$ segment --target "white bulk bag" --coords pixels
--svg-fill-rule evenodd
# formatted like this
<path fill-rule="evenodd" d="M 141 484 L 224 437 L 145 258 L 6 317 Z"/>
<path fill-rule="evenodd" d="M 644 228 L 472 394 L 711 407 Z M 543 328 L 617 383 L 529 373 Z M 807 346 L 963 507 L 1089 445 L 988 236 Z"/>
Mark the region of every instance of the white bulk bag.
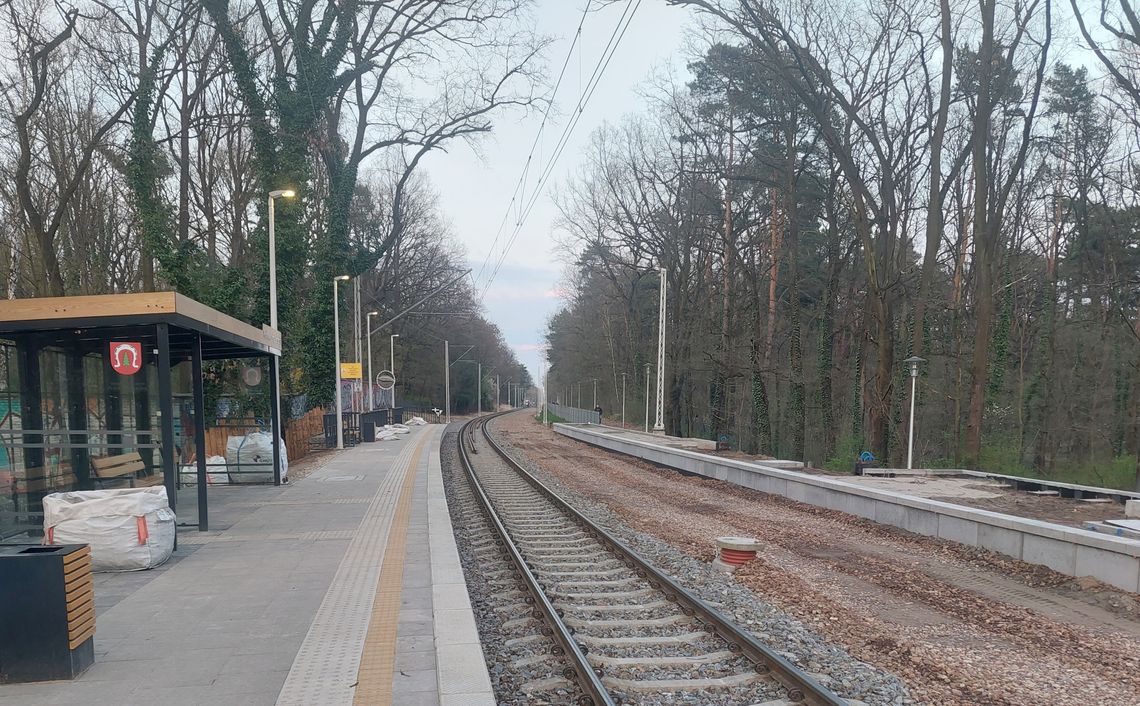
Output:
<path fill-rule="evenodd" d="M 226 458 L 222 456 L 207 456 L 207 485 L 229 484 Z M 197 467 L 196 463 L 181 466 L 180 473 L 183 486 L 197 484 Z"/>
<path fill-rule="evenodd" d="M 229 479 L 235 483 L 264 483 L 273 481 L 273 461 L 272 438 L 270 432 L 250 432 L 244 436 L 232 436 L 228 437 L 225 461 L 233 472 Z M 280 443 L 281 463 L 281 478 L 284 482 L 287 477 L 288 462 L 286 445 L 282 439 Z"/>
<path fill-rule="evenodd" d="M 420 426 L 428 424 L 424 419 L 418 416 L 413 416 L 405 423 L 409 426 Z"/>
<path fill-rule="evenodd" d="M 51 493 L 43 498 L 45 544 L 90 544 L 94 571 L 127 571 L 147 569 L 163 564 L 172 554 L 176 530 L 174 512 L 170 509 L 165 486 Z"/>

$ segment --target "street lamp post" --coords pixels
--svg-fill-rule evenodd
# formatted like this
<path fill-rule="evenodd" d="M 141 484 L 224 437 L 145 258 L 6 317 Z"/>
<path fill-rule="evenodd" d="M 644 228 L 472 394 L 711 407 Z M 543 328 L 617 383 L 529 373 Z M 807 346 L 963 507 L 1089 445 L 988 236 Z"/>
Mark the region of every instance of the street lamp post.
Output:
<path fill-rule="evenodd" d="M 923 358 L 917 356 L 913 356 L 903 361 L 910 365 L 911 385 L 910 416 L 907 465 L 907 469 L 911 470 L 913 466 L 914 427 L 915 411 L 916 384 L 919 364 L 926 362 Z"/>
<path fill-rule="evenodd" d="M 277 293 L 275 239 L 275 198 L 291 198 L 295 197 L 295 191 L 290 189 L 280 189 L 271 191 L 268 196 L 269 257 L 269 287 L 270 309 L 270 328 L 278 329 Z"/>
<path fill-rule="evenodd" d="M 371 325 L 371 320 L 373 316 L 378 316 L 378 311 L 371 311 L 366 314 L 367 330 L 367 346 L 368 394 L 368 407 L 370 411 L 375 410 L 373 385 L 374 381 L 372 362 L 372 353 L 371 336 L 372 332 Z"/>
<path fill-rule="evenodd" d="M 646 374 L 645 389 L 646 400 L 645 401 L 645 432 L 649 433 L 649 405 L 650 395 L 649 391 L 650 375 L 650 370 L 651 366 L 648 362 L 645 367 Z"/>
<path fill-rule="evenodd" d="M 449 342 L 446 339 L 444 342 L 445 358 L 445 407 L 447 424 L 451 424 L 450 378 Z"/>
<path fill-rule="evenodd" d="M 337 449 L 344 449 L 343 430 L 343 408 L 341 396 L 340 350 L 339 329 L 339 308 L 338 285 L 340 281 L 347 281 L 351 279 L 348 275 L 342 275 L 334 278 L 333 282 L 334 286 L 333 300 L 334 306 L 334 337 L 336 390 L 335 390 L 337 425 Z"/>
<path fill-rule="evenodd" d="M 548 422 L 549 394 L 549 366 L 548 361 L 544 360 L 543 373 L 544 380 L 543 383 L 543 421 L 544 427 Z"/>
<path fill-rule="evenodd" d="M 598 380 L 595 378 L 593 381 L 593 408 L 596 409 L 598 405 L 597 404 L 597 384 Z"/>
<path fill-rule="evenodd" d="M 622 408 L 621 417 L 623 430 L 626 425 L 626 383 L 627 373 L 623 372 L 622 375 Z"/>

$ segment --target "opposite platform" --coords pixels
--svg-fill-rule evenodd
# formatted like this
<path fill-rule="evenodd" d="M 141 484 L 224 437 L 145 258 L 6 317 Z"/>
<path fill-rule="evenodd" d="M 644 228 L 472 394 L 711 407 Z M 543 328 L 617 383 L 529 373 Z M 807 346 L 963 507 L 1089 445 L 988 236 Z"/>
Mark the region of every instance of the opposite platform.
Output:
<path fill-rule="evenodd" d="M 155 571 L 97 575 L 96 664 L 76 681 L 0 686 L 0 704 L 306 704 L 492 704 L 491 689 L 454 543 L 440 476 L 439 447 L 443 426 L 419 427 L 400 441 L 367 444 L 337 454 L 311 476 L 284 487 L 211 488 L 219 532 L 180 532 L 180 549 L 167 565 Z"/>

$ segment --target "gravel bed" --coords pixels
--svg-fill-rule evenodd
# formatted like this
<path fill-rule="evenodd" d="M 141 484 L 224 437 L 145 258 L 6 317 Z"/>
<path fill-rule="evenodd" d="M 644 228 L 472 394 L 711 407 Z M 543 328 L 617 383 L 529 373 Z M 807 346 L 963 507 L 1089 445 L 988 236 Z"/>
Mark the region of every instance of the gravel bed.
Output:
<path fill-rule="evenodd" d="M 674 548 L 656 537 L 629 529 L 607 508 L 566 488 L 557 479 L 532 463 L 523 450 L 516 448 L 492 426 L 490 430 L 500 444 L 546 485 L 581 512 L 652 563 L 696 596 L 715 603 L 721 611 L 794 664 L 812 675 L 823 685 L 845 698 L 858 700 L 870 706 L 897 706 L 917 703 L 899 678 L 853 657 L 840 647 L 826 642 L 822 637 L 799 621 L 767 603 L 754 593 L 738 584 L 728 575 Z"/>
<path fill-rule="evenodd" d="M 611 652 L 606 645 L 591 648 L 598 659 L 593 661 L 613 695 L 629 706 L 737 706 L 774 702 L 786 697 L 786 689 L 773 679 L 757 675 L 751 662 L 727 651 L 728 645 L 721 643 L 717 660 L 706 663 L 692 658 L 673 665 L 648 663 L 614 664 L 603 659 Z M 666 601 L 659 594 L 634 598 L 621 598 L 605 604 L 600 611 L 592 601 L 560 603 L 566 623 L 582 637 L 625 638 L 634 635 L 654 638 L 703 630 L 695 621 L 684 615 L 676 604 Z M 538 494 L 489 448 L 480 437 L 475 446 L 483 451 L 474 460 L 481 483 L 515 538 L 580 532 L 575 524 Z M 632 577 L 632 571 L 595 541 L 585 545 L 593 560 L 569 562 L 526 555 L 539 581 L 560 586 L 586 585 L 593 581 L 607 581 Z M 724 679 L 727 683 L 695 689 L 667 690 L 653 681 Z M 640 646 L 638 657 L 659 658 L 665 655 L 652 640 Z M 638 625 L 641 620 L 651 624 Z"/>
<path fill-rule="evenodd" d="M 582 694 L 576 685 L 559 679 L 558 686 L 527 692 L 523 691 L 524 686 L 560 673 L 568 665 L 561 660 L 527 661 L 532 657 L 549 654 L 554 643 L 548 638 L 517 644 L 507 642 L 537 636 L 541 625 L 536 621 L 512 627 L 507 622 L 525 615 L 518 613 L 518 604 L 523 600 L 514 593 L 523 590 L 521 585 L 498 583 L 510 577 L 511 564 L 501 555 L 476 554 L 473 543 L 488 536 L 489 528 L 464 512 L 465 501 L 471 502 L 471 495 L 455 448 L 458 425 L 444 433 L 441 448 L 441 459 L 445 489 L 461 562 L 497 704 L 501 706 L 536 706 L 574 704 Z"/>
<path fill-rule="evenodd" d="M 849 515 L 707 478 L 681 473 L 571 440 L 519 413 L 494 420 L 492 427 L 524 450 L 564 486 L 612 511 L 628 528 L 654 536 L 701 563 L 713 560 L 715 538 L 729 534 L 760 539 L 759 556 L 730 578 L 856 658 L 899 676 L 915 701 L 943 706 L 1023 706 L 1027 704 L 1140 706 L 1140 620 L 1131 607 L 1140 596 L 1105 587 L 1094 580 L 1073 580 L 1041 567 L 955 543 L 917 535 Z"/>

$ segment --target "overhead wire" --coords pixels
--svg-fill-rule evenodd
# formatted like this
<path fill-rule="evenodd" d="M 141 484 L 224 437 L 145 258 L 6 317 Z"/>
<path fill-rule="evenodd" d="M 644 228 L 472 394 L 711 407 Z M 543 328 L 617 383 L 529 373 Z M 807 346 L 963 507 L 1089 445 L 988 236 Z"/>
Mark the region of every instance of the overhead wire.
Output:
<path fill-rule="evenodd" d="M 572 118 L 566 125 L 554 150 L 540 174 L 538 182 L 522 210 L 510 238 L 505 244 L 493 270 L 487 279 L 479 297 L 484 298 L 490 286 L 501 269 L 507 255 L 519 236 L 527 219 L 540 197 L 585 109 L 597 88 L 643 0 L 629 0 L 611 35 L 577 104 Z M 513 204 L 516 197 L 512 197 Z"/>
<path fill-rule="evenodd" d="M 525 193 L 525 184 L 535 153 L 539 146 L 546 126 L 548 122 L 560 87 L 572 59 L 575 47 L 580 47 L 583 27 L 592 4 L 592 0 L 587 0 L 576 31 L 565 57 L 543 117 L 520 174 L 510 201 L 507 206 L 493 242 L 477 274 L 473 279 L 473 284 L 482 276 L 493 256 L 497 245 L 503 233 L 513 208 L 518 200 L 520 193 Z"/>

